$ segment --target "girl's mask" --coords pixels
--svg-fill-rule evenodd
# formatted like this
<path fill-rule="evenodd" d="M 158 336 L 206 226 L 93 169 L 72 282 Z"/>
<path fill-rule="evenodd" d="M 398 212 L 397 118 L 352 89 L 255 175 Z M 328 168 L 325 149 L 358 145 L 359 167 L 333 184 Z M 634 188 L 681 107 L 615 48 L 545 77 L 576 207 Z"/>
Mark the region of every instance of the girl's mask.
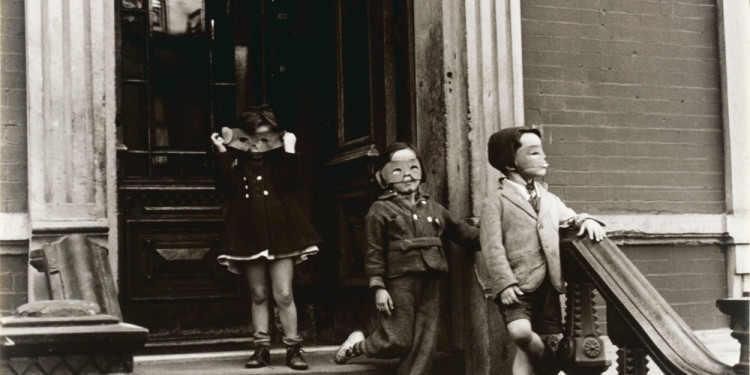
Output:
<path fill-rule="evenodd" d="M 422 172 L 419 160 L 417 159 L 409 159 L 411 160 L 395 161 L 391 161 L 385 164 L 381 170 L 376 175 L 378 182 L 382 188 L 386 188 L 390 184 L 408 181 L 418 181 L 422 179 Z M 406 180 L 407 176 L 409 176 L 411 180 Z"/>
<path fill-rule="evenodd" d="M 243 130 L 238 128 L 233 128 L 223 127 L 221 130 L 221 136 L 224 140 L 224 144 L 228 146 L 242 151 L 254 153 L 264 153 L 282 146 L 281 133 L 275 131 L 271 131 L 249 134 Z"/>

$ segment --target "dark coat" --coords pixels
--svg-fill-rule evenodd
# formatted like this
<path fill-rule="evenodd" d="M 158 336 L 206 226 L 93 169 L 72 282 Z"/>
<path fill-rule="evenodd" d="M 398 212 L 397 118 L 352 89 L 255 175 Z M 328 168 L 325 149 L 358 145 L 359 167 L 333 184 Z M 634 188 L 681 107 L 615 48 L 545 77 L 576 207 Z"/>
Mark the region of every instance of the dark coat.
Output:
<path fill-rule="evenodd" d="M 230 255 L 250 256 L 266 250 L 272 255 L 280 255 L 298 250 L 320 243 L 321 239 L 302 211 L 292 193 L 299 186 L 298 155 L 284 152 L 283 147 L 268 152 L 259 157 L 254 157 L 247 153 L 231 151 L 215 154 L 216 170 L 215 183 L 218 190 L 230 196 L 223 230 L 220 242 L 220 249 L 223 254 Z"/>
<path fill-rule="evenodd" d="M 370 287 L 384 287 L 383 278 L 390 278 L 410 273 L 431 271 L 448 272 L 448 265 L 441 241 L 443 235 L 458 244 L 479 251 L 479 229 L 454 219 L 448 210 L 425 195 L 418 196 L 416 204 L 412 205 L 404 198 L 389 190 L 372 204 L 365 219 L 365 234 L 366 238 L 365 261 L 366 273 L 370 280 Z"/>

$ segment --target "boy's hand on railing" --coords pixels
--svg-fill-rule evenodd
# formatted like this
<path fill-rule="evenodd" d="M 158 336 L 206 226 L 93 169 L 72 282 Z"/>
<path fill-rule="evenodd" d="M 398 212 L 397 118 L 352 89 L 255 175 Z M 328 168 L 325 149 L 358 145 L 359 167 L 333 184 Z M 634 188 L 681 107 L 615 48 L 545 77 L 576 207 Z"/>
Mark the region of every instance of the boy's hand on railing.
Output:
<path fill-rule="evenodd" d="M 393 302 L 391 296 L 385 288 L 380 288 L 376 290 L 375 297 L 375 302 L 377 310 L 384 313 L 390 317 L 391 316 L 391 312 L 394 308 Z"/>
<path fill-rule="evenodd" d="M 589 239 L 599 242 L 606 237 L 606 232 L 602 226 L 595 220 L 591 219 L 586 219 L 581 225 L 578 235 L 579 236 L 583 235 L 584 233 L 588 233 Z"/>

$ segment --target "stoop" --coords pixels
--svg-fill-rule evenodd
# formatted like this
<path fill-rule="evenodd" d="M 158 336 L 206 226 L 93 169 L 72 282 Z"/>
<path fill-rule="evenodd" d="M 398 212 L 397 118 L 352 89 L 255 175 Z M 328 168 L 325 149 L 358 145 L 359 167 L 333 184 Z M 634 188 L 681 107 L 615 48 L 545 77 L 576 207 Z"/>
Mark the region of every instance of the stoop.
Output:
<path fill-rule="evenodd" d="M 344 365 L 334 363 L 333 358 L 338 346 L 305 347 L 303 354 L 311 367 L 305 371 L 292 370 L 285 365 L 285 348 L 271 349 L 271 365 L 267 367 L 258 369 L 244 369 L 244 364 L 253 351 L 242 351 L 161 355 L 135 356 L 134 373 L 140 375 L 178 375 L 219 374 L 302 374 L 309 375 L 332 374 L 375 375 L 389 375 L 395 373 L 394 369 L 397 364 L 397 360 L 380 360 L 363 357 L 354 358 Z M 462 353 L 438 353 L 432 372 L 433 375 L 464 375 Z"/>

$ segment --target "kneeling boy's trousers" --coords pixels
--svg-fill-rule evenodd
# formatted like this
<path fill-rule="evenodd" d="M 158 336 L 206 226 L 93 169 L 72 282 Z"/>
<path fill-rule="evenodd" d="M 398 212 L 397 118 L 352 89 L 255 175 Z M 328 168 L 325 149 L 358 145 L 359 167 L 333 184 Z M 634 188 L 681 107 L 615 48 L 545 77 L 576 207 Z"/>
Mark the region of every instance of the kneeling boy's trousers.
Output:
<path fill-rule="evenodd" d="M 363 341 L 356 344 L 353 352 L 375 358 L 401 358 L 397 374 L 429 374 L 435 354 L 437 346 L 440 312 L 440 280 L 444 274 L 432 272 L 408 274 L 386 280 L 386 287 L 393 301 L 394 309 L 391 317 L 379 312 L 380 327 Z"/>

